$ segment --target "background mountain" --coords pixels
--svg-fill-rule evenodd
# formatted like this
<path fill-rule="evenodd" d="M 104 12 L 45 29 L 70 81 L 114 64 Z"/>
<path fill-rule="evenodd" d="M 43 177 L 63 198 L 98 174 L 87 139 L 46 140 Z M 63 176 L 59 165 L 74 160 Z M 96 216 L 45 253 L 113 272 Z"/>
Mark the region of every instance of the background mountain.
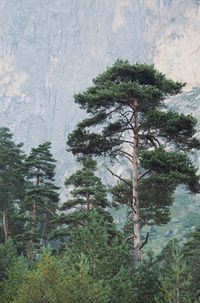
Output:
<path fill-rule="evenodd" d="M 68 132 L 73 129 L 82 114 L 77 108 L 73 101 L 73 94 L 85 88 L 90 84 L 93 77 L 104 70 L 106 66 L 111 64 L 118 58 L 125 58 L 133 62 L 140 62 L 155 63 L 156 67 L 176 80 L 181 80 L 188 83 L 187 89 L 200 86 L 200 71 L 198 67 L 200 63 L 200 41 L 199 37 L 200 15 L 200 1 L 194 0 L 189 1 L 173 0 L 58 0 L 28 0 L 24 1 L 12 0 L 1 0 L 0 6 L 0 124 L 9 127 L 14 132 L 17 141 L 24 141 L 26 150 L 46 140 L 52 141 L 54 153 L 58 161 L 58 167 L 59 175 L 62 176 L 71 163 L 71 157 L 65 153 L 65 143 Z"/>
<path fill-rule="evenodd" d="M 65 152 L 66 148 L 65 144 L 68 132 L 72 130 L 83 114 L 74 103 L 73 94 L 84 89 L 91 84 L 91 79 L 119 58 L 127 59 L 131 62 L 139 62 L 154 63 L 157 68 L 175 80 L 180 80 L 187 83 L 186 91 L 180 96 L 170 100 L 168 104 L 185 113 L 192 113 L 200 120 L 200 38 L 200 0 L 194 0 L 53 0 L 0 0 L 0 125 L 9 127 L 14 134 L 17 142 L 21 141 L 25 143 L 26 150 L 48 140 L 53 143 L 53 152 L 58 162 L 57 167 L 59 182 L 63 183 L 63 176 L 68 173 L 73 162 L 73 157 Z M 194 155 L 195 159 L 198 164 L 198 155 Z"/>

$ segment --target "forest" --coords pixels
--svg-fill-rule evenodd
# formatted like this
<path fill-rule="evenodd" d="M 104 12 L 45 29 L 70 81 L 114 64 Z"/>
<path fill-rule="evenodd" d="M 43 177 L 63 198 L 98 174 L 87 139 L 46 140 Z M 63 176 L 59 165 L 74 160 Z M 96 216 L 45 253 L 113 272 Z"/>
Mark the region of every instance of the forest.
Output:
<path fill-rule="evenodd" d="M 17 144 L 11 131 L 5 127 L 0 127 L 0 303 L 189 303 L 200 303 L 200 224 L 187 235 L 186 241 L 182 242 L 175 238 L 166 241 L 165 246 L 159 254 L 148 248 L 152 234 L 146 227 L 163 226 L 171 220 L 171 208 L 174 202 L 176 189 L 180 187 L 192 195 L 198 195 L 200 191 L 200 179 L 191 154 L 200 150 L 200 142 L 195 134 L 197 121 L 191 114 L 185 115 L 167 107 L 165 100 L 180 93 L 185 84 L 168 79 L 152 65 L 142 64 L 131 64 L 127 61 L 118 60 L 93 80 L 93 84 L 83 92 L 74 95 L 74 101 L 84 113 L 84 118 L 68 136 L 65 152 L 73 155 L 75 164 L 70 173 L 59 187 L 56 180 L 56 163 L 51 150 L 51 142 L 45 142 L 31 149 L 29 153 L 24 151 L 23 143 Z M 114 214 L 118 210 L 122 210 L 124 219 L 123 226 L 119 225 Z M 65 189 L 65 200 L 61 201 L 60 195 L 61 188 Z"/>

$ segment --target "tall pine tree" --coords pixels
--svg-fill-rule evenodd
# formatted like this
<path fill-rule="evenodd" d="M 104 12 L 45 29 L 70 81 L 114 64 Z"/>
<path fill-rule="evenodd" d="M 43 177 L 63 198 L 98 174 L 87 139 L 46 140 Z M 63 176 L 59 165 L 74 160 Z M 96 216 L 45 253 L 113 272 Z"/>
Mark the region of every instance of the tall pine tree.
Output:
<path fill-rule="evenodd" d="M 184 253 L 185 260 L 187 264 L 189 273 L 190 273 L 191 277 L 191 282 L 190 286 L 188 290 L 193 301 L 196 302 L 195 300 L 199 300 L 197 301 L 200 302 L 200 282 L 199 284 L 200 278 L 200 273 L 199 269 L 200 259 L 200 226 L 197 226 L 193 232 L 191 233 L 189 238 L 184 245 L 183 251 Z"/>
<path fill-rule="evenodd" d="M 191 277 L 188 273 L 188 269 L 184 257 L 182 250 L 176 239 L 172 239 L 164 249 L 160 257 L 161 260 L 160 265 L 160 290 L 155 297 L 155 302 L 160 303 L 175 303 L 173 302 L 180 303 L 189 303 L 191 302 L 188 290 L 191 284 Z"/>
<path fill-rule="evenodd" d="M 24 174 L 24 167 L 23 165 L 24 155 L 21 149 L 22 144 L 15 144 L 13 140 L 13 136 L 10 132 L 8 128 L 0 128 L 0 208 L 1 218 L 3 230 L 3 240 L 5 240 L 12 235 L 11 230 L 15 231 L 14 230 L 13 226 L 15 223 L 13 219 L 21 205 L 22 200 L 24 196 L 25 185 Z"/>
<path fill-rule="evenodd" d="M 139 64 L 130 65 L 127 61 L 118 61 L 92 81 L 94 85 L 82 93 L 75 95 L 75 102 L 89 114 L 89 118 L 82 121 L 74 131 L 68 136 L 68 144 L 73 154 L 96 155 L 96 156 L 109 155 L 113 158 L 122 158 L 127 160 L 127 165 L 130 169 L 131 191 L 132 231 L 132 236 L 134 240 L 134 260 L 136 264 L 141 260 L 141 251 L 143 244 L 141 238 L 141 223 L 145 221 L 141 216 L 141 204 L 139 198 L 140 188 L 147 187 L 146 209 L 153 203 L 153 209 L 162 204 L 168 206 L 171 202 L 171 194 L 178 184 L 184 184 L 195 193 L 199 191 L 198 177 L 192 163 L 188 158 L 186 152 L 195 147 L 199 147 L 199 142 L 194 137 L 196 121 L 191 115 L 186 116 L 169 110 L 165 107 L 164 98 L 180 93 L 184 84 L 167 79 L 164 75 L 156 70 L 153 65 Z M 152 196 L 158 187 L 163 188 L 163 184 L 166 188 L 167 199 L 152 202 Z M 117 176 L 122 180 L 122 176 Z"/>
<path fill-rule="evenodd" d="M 107 197 L 107 190 L 105 186 L 102 182 L 100 178 L 96 175 L 97 167 L 97 162 L 90 157 L 86 157 L 78 160 L 82 167 L 82 168 L 78 170 L 68 178 L 66 180 L 65 184 L 67 188 L 71 189 L 70 192 L 71 197 L 64 203 L 60 209 L 61 213 L 59 220 L 59 223 L 63 226 L 59 231 L 58 229 L 58 234 L 65 236 L 72 232 L 75 229 L 80 226 L 83 226 L 88 220 L 90 213 L 95 210 L 104 217 L 108 221 L 112 222 L 112 216 L 107 212 L 106 208 L 110 206 Z"/>
<path fill-rule="evenodd" d="M 35 248 L 39 248 L 43 245 L 49 234 L 51 230 L 52 226 L 52 221 L 56 215 L 56 211 L 58 207 L 58 203 L 59 199 L 58 190 L 59 188 L 54 184 L 55 170 L 55 162 L 50 151 L 51 143 L 47 142 L 40 145 L 36 148 L 32 148 L 30 155 L 26 159 L 26 163 L 25 163 L 27 171 L 26 177 L 28 182 L 26 193 L 25 202 L 25 209 L 29 212 L 29 217 L 27 218 L 29 223 L 27 227 L 28 231 L 29 244 L 28 251 L 29 258 L 32 260 L 34 255 L 33 252 Z"/>

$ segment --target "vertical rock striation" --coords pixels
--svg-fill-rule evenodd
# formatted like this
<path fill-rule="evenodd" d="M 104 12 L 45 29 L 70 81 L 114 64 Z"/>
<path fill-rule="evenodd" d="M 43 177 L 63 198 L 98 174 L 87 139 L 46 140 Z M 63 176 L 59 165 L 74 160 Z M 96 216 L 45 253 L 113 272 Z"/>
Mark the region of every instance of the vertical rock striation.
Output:
<path fill-rule="evenodd" d="M 141 62 L 154 63 L 159 69 L 175 79 L 188 82 L 188 91 L 194 86 L 200 86 L 200 69 L 198 68 L 200 49 L 199 29 L 200 17 L 199 1 L 195 0 L 188 1 L 180 0 L 60 0 L 53 1 L 44 0 L 1 0 L 0 5 L 0 125 L 9 127 L 15 135 L 16 140 L 24 142 L 27 150 L 31 147 L 48 140 L 53 142 L 53 151 L 58 162 L 59 178 L 63 176 L 65 171 L 72 163 L 72 157 L 65 152 L 65 143 L 68 132 L 72 130 L 82 114 L 73 101 L 73 94 L 87 87 L 95 75 L 104 70 L 107 65 L 111 64 L 118 58 L 128 59 L 132 62 Z"/>

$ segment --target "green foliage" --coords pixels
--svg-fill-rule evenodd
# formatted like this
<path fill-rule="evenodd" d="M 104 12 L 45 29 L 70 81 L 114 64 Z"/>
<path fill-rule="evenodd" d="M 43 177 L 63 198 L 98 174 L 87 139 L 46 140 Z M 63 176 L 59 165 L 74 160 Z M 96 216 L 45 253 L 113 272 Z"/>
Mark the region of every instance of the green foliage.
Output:
<path fill-rule="evenodd" d="M 110 214 L 105 209 L 110 206 L 107 197 L 107 190 L 105 186 L 102 182 L 100 178 L 96 175 L 97 167 L 97 163 L 91 157 L 87 157 L 79 160 L 82 166 L 82 168 L 78 170 L 68 178 L 66 180 L 65 184 L 67 188 L 71 188 L 70 192 L 71 198 L 64 203 L 63 204 L 60 209 L 62 212 L 58 220 L 58 222 L 63 225 L 58 230 L 57 235 L 67 235 L 79 226 L 83 226 L 89 220 L 88 218 L 91 212 L 96 209 L 98 213 L 103 215 L 106 220 L 112 222 L 112 218 Z"/>
<path fill-rule="evenodd" d="M 73 131 L 68 137 L 68 144 L 70 147 L 70 149 L 74 155 L 85 153 L 83 154 L 86 155 L 90 156 L 94 153 L 98 156 L 103 155 L 101 154 L 105 155 L 106 153 L 110 153 L 112 156 L 112 150 L 114 154 L 114 147 L 119 145 L 119 140 L 116 138 L 107 138 L 104 136 L 100 136 L 102 135 L 92 132 L 90 132 L 82 127 L 82 126 L 78 125 L 78 128 Z M 86 121 L 82 121 L 80 125 L 85 124 L 86 126 Z M 92 124 L 91 121 L 88 123 Z"/>
<path fill-rule="evenodd" d="M 165 248 L 160 256 L 156 258 L 150 253 L 143 259 L 137 268 L 131 266 L 131 258 L 129 247 L 122 239 L 122 234 L 113 227 L 111 229 L 109 225 L 95 210 L 90 215 L 90 219 L 84 227 L 77 228 L 72 234 L 71 239 L 62 254 L 56 255 L 51 255 L 51 251 L 45 250 L 34 263 L 32 267 L 28 267 L 28 263 L 24 257 L 18 257 L 15 249 L 11 240 L 0 246 L 1 275 L 0 290 L 0 301 L 3 303 L 52 303 L 79 302 L 132 303 L 150 302 L 148 303 L 171 303 L 177 302 L 184 303 L 199 303 L 199 298 L 198 289 L 199 285 L 198 272 L 198 264 L 199 229 L 196 230 L 186 244 L 183 253 L 181 248 L 175 240 L 171 241 Z"/>
<path fill-rule="evenodd" d="M 29 270 L 23 274 L 23 279 L 19 289 L 16 291 L 16 295 L 12 303 L 39 303 L 43 302 L 48 303 L 62 303 L 66 302 L 70 303 L 81 302 L 89 303 L 98 302 L 100 303 L 107 302 L 107 296 L 109 289 L 108 287 L 103 287 L 101 281 L 97 282 L 94 282 L 88 273 L 89 269 L 86 257 L 83 255 L 76 260 L 76 264 L 71 262 L 70 256 L 66 255 L 62 257 L 58 257 L 45 254 L 37 264 L 36 270 Z"/>
<path fill-rule="evenodd" d="M 125 61 L 118 60 L 115 64 L 93 80 L 93 86 L 82 93 L 75 95 L 75 101 L 90 114 L 88 118 L 80 122 L 77 128 L 69 135 L 68 144 L 71 151 L 78 156 L 78 165 L 82 166 L 66 180 L 65 184 L 70 193 L 70 197 L 60 208 L 61 213 L 58 217 L 58 187 L 54 185 L 55 169 L 55 162 L 50 151 L 51 145 L 48 141 L 33 149 L 25 161 L 20 145 L 16 145 L 12 140 L 12 134 L 5 128 L 0 128 L 0 210 L 3 220 L 0 226 L 5 235 L 5 227 L 13 237 L 0 246 L 0 302 L 5 303 L 85 303 L 139 303 L 143 302 L 154 303 L 198 303 L 200 296 L 199 282 L 200 228 L 196 229 L 182 249 L 176 241 L 170 242 L 158 258 L 154 258 L 152 254 L 144 257 L 140 264 L 133 265 L 130 239 L 140 237 L 140 231 L 135 236 L 132 225 L 137 223 L 140 228 L 147 224 L 166 224 L 170 217 L 170 207 L 173 203 L 176 186 L 183 185 L 194 194 L 199 192 L 199 179 L 196 175 L 196 170 L 187 152 L 194 148 L 200 148 L 200 142 L 194 137 L 196 121 L 191 115 L 187 116 L 165 109 L 164 98 L 179 93 L 184 84 L 169 80 L 151 65 L 141 64 L 132 65 Z M 132 169 L 132 175 L 127 177 L 127 168 L 124 181 L 122 176 L 117 184 L 110 189 L 113 198 L 112 203 L 115 208 L 127 207 L 127 223 L 123 233 L 117 229 L 108 210 L 110 204 L 107 198 L 107 190 L 97 173 L 97 162 L 92 159 L 91 155 L 99 156 L 107 154 L 117 161 L 123 157 L 127 162 L 126 168 L 136 165 L 138 176 Z M 48 241 L 50 234 L 61 239 L 64 249 L 41 250 Z M 138 222 L 133 222 L 134 203 L 139 196 L 139 200 Z M 30 259 L 18 256 L 19 252 L 27 253 Z M 133 182 L 138 195 L 133 196 Z M 26 183 L 23 177 L 26 173 Z M 124 240 L 126 233 L 129 237 Z M 131 237 L 129 227 L 131 226 Z"/>
<path fill-rule="evenodd" d="M 13 302 L 14 299 L 19 287 L 21 284 L 22 278 L 26 270 L 26 263 L 24 259 L 17 256 L 17 250 L 12 239 L 9 239 L 0 245 L 0 302 L 3 303 L 9 303 Z"/>
<path fill-rule="evenodd" d="M 102 278 L 112 279 L 122 266 L 129 263 L 129 258 L 130 258 L 127 247 L 123 245 L 123 238 L 121 232 L 116 229 L 115 225 L 109 222 L 104 220 L 104 217 L 95 210 L 89 214 L 87 223 L 74 231 L 71 237 L 71 245 L 76 252 L 80 253 L 84 253 L 88 258 L 94 270 L 91 274 L 95 278 L 101 279 Z"/>
<path fill-rule="evenodd" d="M 184 255 L 188 268 L 188 272 L 190 273 L 191 277 L 191 283 L 188 292 L 189 292 L 192 299 L 195 300 L 198 298 L 200 302 L 200 285 L 199 287 L 200 275 L 199 267 L 200 261 L 200 226 L 197 226 L 195 230 L 191 234 L 184 246 Z"/>
<path fill-rule="evenodd" d="M 2 290 L 0 295 L 0 299 L 1 303 L 12 303 L 14 302 L 19 291 L 23 283 L 25 283 L 27 277 L 28 267 L 27 261 L 22 257 L 16 257 L 13 262 L 9 265 L 9 268 L 7 268 L 7 275 L 5 280 L 3 281 L 2 286 Z"/>
<path fill-rule="evenodd" d="M 0 244 L 0 281 L 3 281 L 5 278 L 7 274 L 7 271 L 12 264 L 15 259 L 17 255 L 16 250 L 14 246 L 13 241 L 10 239 L 4 242 L 6 243 Z"/>
<path fill-rule="evenodd" d="M 168 222 L 170 217 L 170 207 L 173 201 L 173 192 L 166 186 L 166 182 L 163 180 L 159 180 L 159 183 L 151 178 L 145 178 L 140 182 L 139 187 L 140 213 L 142 220 L 141 225 L 159 225 L 164 224 Z M 127 207 L 126 216 L 126 223 L 131 220 L 132 216 L 132 195 L 131 180 L 127 179 L 125 184 L 123 181 L 119 181 L 115 186 L 109 188 L 112 195 L 112 199 L 113 201 L 112 205 L 117 209 L 121 207 L 126 206 Z"/>
<path fill-rule="evenodd" d="M 30 155 L 26 159 L 25 165 L 27 171 L 26 175 L 27 183 L 26 194 L 24 202 L 24 213 L 26 217 L 26 229 L 24 235 L 26 239 L 29 239 L 29 254 L 32 255 L 33 246 L 36 248 L 40 248 L 47 241 L 49 233 L 51 232 L 54 227 L 52 221 L 56 215 L 56 212 L 59 199 L 58 190 L 59 188 L 54 184 L 55 170 L 55 162 L 50 151 L 51 143 L 47 142 L 40 145 L 36 148 L 32 148 Z"/>
<path fill-rule="evenodd" d="M 13 142 L 12 138 L 13 136 L 7 128 L 0 128 L 0 169 L 1 173 L 0 178 L 0 189 L 1 197 L 0 195 L 1 201 L 0 205 L 2 210 L 7 209 L 14 206 L 12 205 L 23 196 L 24 185 L 23 170 L 24 170 L 23 166 L 23 162 L 24 156 L 22 150 L 21 151 L 22 144 L 17 145 Z"/>
<path fill-rule="evenodd" d="M 133 289 L 133 281 L 134 277 L 132 275 L 131 259 L 129 248 L 124 242 L 121 232 L 117 231 L 115 226 L 104 220 L 104 217 L 100 216 L 98 212 L 94 211 L 93 213 L 90 213 L 88 222 L 84 227 L 80 227 L 72 234 L 70 246 L 71 248 L 71 253 L 75 259 L 82 253 L 87 257 L 88 263 L 90 266 L 90 274 L 94 281 L 103 281 L 104 286 L 110 285 L 110 290 L 108 302 L 126 302 L 128 303 L 133 301 L 134 292 Z M 69 243 L 65 250 L 68 251 Z"/>
<path fill-rule="evenodd" d="M 164 99 L 170 96 L 180 93 L 184 84 L 167 79 L 165 75 L 156 70 L 153 65 L 139 64 L 131 64 L 127 61 L 118 60 L 115 64 L 93 80 L 93 85 L 83 92 L 75 95 L 75 102 L 89 114 L 88 118 L 80 122 L 75 130 L 68 137 L 69 150 L 75 155 L 79 156 L 86 155 L 103 156 L 108 155 L 113 159 L 119 161 L 123 158 L 126 166 L 126 172 L 125 177 L 120 176 L 120 180 L 125 179 L 124 185 L 121 181 L 111 190 L 113 197 L 113 205 L 119 207 L 128 206 L 127 219 L 131 218 L 132 230 L 140 221 L 140 226 L 136 228 L 138 230 L 146 224 L 166 224 L 170 218 L 170 207 L 173 202 L 173 195 L 177 186 L 182 184 L 193 193 L 198 193 L 200 189 L 199 179 L 196 175 L 196 170 L 187 153 L 193 148 L 200 148 L 200 143 L 194 136 L 197 121 L 190 115 L 180 114 L 171 110 L 167 110 Z M 126 176 L 129 167 L 131 172 L 130 177 Z M 133 221 L 134 216 L 140 216 Z M 138 235 L 134 238 L 140 237 L 140 230 Z M 133 208 L 137 205 L 137 211 Z M 138 173 L 138 178 L 134 177 Z"/>
<path fill-rule="evenodd" d="M 161 262 L 160 286 L 160 293 L 156 297 L 156 302 L 168 303 L 179 302 L 187 303 L 191 302 L 189 296 L 188 290 L 191 284 L 191 277 L 188 273 L 186 262 L 185 262 L 183 253 L 182 253 L 181 249 L 176 240 L 172 240 L 168 245 L 163 252 L 164 257 L 163 260 L 163 265 Z"/>
<path fill-rule="evenodd" d="M 118 60 L 114 65 L 108 68 L 105 72 L 98 76 L 93 80 L 94 86 L 88 89 L 83 93 L 75 95 L 75 100 L 83 109 L 87 109 L 87 112 L 93 114 L 105 109 L 109 109 L 117 104 L 123 105 L 127 105 L 130 99 L 137 97 L 140 101 L 140 110 L 143 111 L 150 110 L 161 103 L 159 102 L 167 95 L 171 95 L 179 93 L 184 84 L 169 80 L 161 73 L 156 70 L 153 65 L 139 64 L 132 65 L 127 61 Z"/>
<path fill-rule="evenodd" d="M 198 193 L 200 188 L 199 183 L 199 176 L 196 175 L 197 170 L 194 166 L 192 162 L 187 155 L 187 154 L 176 151 L 166 151 L 162 149 L 158 149 L 153 151 L 142 151 L 140 161 L 143 168 L 148 170 L 151 172 L 150 177 L 152 180 L 157 180 L 158 184 L 163 181 L 170 189 L 175 190 L 176 187 L 181 184 L 185 184 L 188 188 L 190 190 L 195 193 Z"/>
<path fill-rule="evenodd" d="M 70 177 L 66 179 L 65 184 L 68 187 L 73 185 L 74 189 L 70 191 L 71 194 L 74 199 L 74 205 L 70 203 L 70 208 L 78 204 L 83 205 L 81 206 L 86 206 L 87 210 L 89 210 L 92 208 L 96 208 L 100 207 L 105 208 L 109 206 L 107 198 L 107 192 L 106 188 L 102 183 L 99 177 L 98 178 L 95 174 L 97 170 L 97 163 L 91 158 L 85 158 L 81 160 L 83 168 L 70 176 Z M 62 209 L 68 208 L 68 201 L 62 207 Z"/>
<path fill-rule="evenodd" d="M 169 80 L 161 73 L 155 70 L 152 65 L 140 64 L 131 65 L 126 61 L 122 61 L 118 60 L 114 65 L 108 68 L 105 72 L 98 76 L 93 80 L 94 86 L 88 88 L 85 92 L 75 95 L 75 102 L 79 104 L 81 108 L 85 109 L 91 118 L 86 119 L 78 124 L 78 128 L 73 131 L 69 136 L 68 143 L 71 151 L 75 154 L 94 154 L 99 155 L 107 153 L 111 153 L 111 155 L 117 155 L 118 148 L 122 142 L 121 133 L 131 129 L 128 121 L 130 120 L 132 109 L 131 101 L 137 98 L 139 103 L 138 110 L 142 114 L 141 117 L 143 121 L 143 128 L 147 131 L 150 120 L 155 124 L 154 119 L 148 113 L 164 106 L 163 100 L 169 95 L 173 95 L 179 93 L 184 85 L 180 83 Z M 89 133 L 88 128 L 98 125 L 105 125 L 101 133 Z M 188 117 L 188 126 L 186 123 L 184 128 L 189 127 L 191 130 L 186 133 L 189 135 L 193 134 L 193 130 L 196 122 Z M 182 115 L 179 117 L 177 113 L 170 112 L 177 121 L 186 118 Z M 168 121 L 171 126 L 172 116 L 163 118 L 165 123 Z M 174 129 L 173 135 L 179 128 L 173 125 Z M 145 122 L 144 116 L 147 113 Z M 185 129 L 182 127 L 183 134 Z M 146 133 L 144 139 L 146 139 Z"/>
<path fill-rule="evenodd" d="M 155 303 L 155 296 L 158 294 L 159 290 L 159 268 L 157 263 L 151 252 L 150 252 L 135 271 L 134 276 L 135 274 L 134 289 L 136 290 L 135 295 L 135 303 L 146 302 L 151 303 Z"/>
<path fill-rule="evenodd" d="M 15 223 L 14 217 L 17 215 L 19 207 L 20 207 L 24 196 L 25 185 L 24 174 L 24 167 L 23 163 L 24 159 L 24 155 L 21 149 L 22 144 L 15 144 L 13 140 L 13 136 L 7 128 L 0 128 L 0 216 L 0 220 L 2 228 L 2 234 L 4 234 L 1 241 L 5 240 L 10 234 L 14 236 L 18 227 Z"/>
<path fill-rule="evenodd" d="M 32 148 L 30 155 L 26 158 L 27 176 L 28 180 L 33 180 L 41 182 L 49 181 L 50 180 L 54 181 L 55 171 L 54 173 L 55 167 L 55 162 L 56 162 L 53 158 L 51 152 L 50 153 L 51 144 L 50 142 L 46 142 L 35 148 Z"/>
<path fill-rule="evenodd" d="M 156 110 L 145 113 L 144 118 L 144 122 L 143 127 L 148 130 L 149 128 L 154 129 L 157 135 L 165 140 L 169 140 L 170 143 L 173 144 L 179 148 L 184 149 L 188 147 L 195 147 L 195 138 L 191 138 L 195 133 L 195 128 L 197 121 L 193 116 L 189 115 L 180 114 L 171 110 L 166 112 L 167 111 L 161 111 Z M 199 146 L 197 143 L 196 147 L 198 148 Z"/>

